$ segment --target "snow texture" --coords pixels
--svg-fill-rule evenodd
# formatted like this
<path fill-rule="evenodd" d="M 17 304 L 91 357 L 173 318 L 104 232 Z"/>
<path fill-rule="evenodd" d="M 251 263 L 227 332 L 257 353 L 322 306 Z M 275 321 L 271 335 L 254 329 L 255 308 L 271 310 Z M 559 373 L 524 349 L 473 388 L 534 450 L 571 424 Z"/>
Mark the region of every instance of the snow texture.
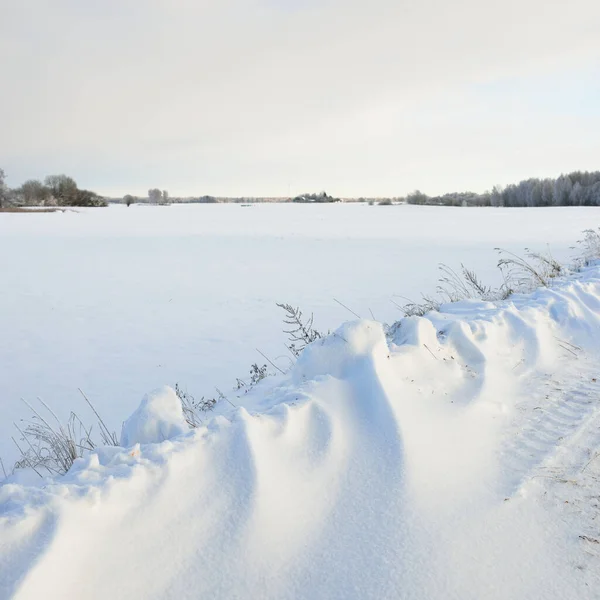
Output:
<path fill-rule="evenodd" d="M 188 428 L 183 412 L 181 402 L 172 388 L 165 386 L 144 396 L 139 407 L 123 424 L 120 440 L 121 446 L 127 448 L 137 444 L 159 443 L 177 436 L 183 434 Z"/>
<path fill-rule="evenodd" d="M 332 334 L 308 347 L 287 374 L 268 378 L 231 406 L 225 403 L 197 429 L 172 436 L 183 423 L 172 407 L 172 390 L 150 396 L 124 428 L 127 448 L 103 448 L 76 463 L 66 476 L 32 485 L 9 481 L 0 487 L 0 597 L 24 600 L 42 598 L 120 598 L 419 599 L 598 599 L 600 568 L 598 509 L 600 492 L 600 267 L 592 267 L 543 289 L 499 303 L 467 302 L 445 306 L 440 313 L 402 319 L 388 330 L 378 322 L 361 320 L 344 324 Z"/>

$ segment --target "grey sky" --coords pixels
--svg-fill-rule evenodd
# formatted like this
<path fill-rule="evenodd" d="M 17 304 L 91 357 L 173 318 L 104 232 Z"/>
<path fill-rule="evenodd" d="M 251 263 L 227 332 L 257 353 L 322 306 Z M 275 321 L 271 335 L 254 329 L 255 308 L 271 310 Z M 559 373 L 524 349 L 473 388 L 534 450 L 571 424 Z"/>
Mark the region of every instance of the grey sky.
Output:
<path fill-rule="evenodd" d="M 183 0 L 0 0 L 0 163 L 14 187 L 26 179 L 57 172 L 69 173 L 83 186 L 107 194 L 145 193 L 149 187 L 166 188 L 173 194 L 280 195 L 325 189 L 336 195 L 400 195 L 416 188 L 432 193 L 466 189 L 481 190 L 530 176 L 552 176 L 571 169 L 600 169 L 600 3 L 596 0 L 413 1 L 265 0 L 217 0 L 210 2 Z"/>

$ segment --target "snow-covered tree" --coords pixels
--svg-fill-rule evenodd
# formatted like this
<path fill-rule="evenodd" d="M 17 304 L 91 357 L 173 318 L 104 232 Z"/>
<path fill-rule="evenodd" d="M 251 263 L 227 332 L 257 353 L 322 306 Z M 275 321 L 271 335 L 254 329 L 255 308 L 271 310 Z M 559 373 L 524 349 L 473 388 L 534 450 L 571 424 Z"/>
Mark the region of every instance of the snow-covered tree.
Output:
<path fill-rule="evenodd" d="M 541 206 L 551 206 L 553 203 L 554 191 L 553 180 L 546 178 L 541 183 Z"/>
<path fill-rule="evenodd" d="M 148 191 L 148 194 L 149 202 L 157 204 L 161 202 L 162 198 L 162 194 L 161 190 L 157 188 L 153 188 Z"/>
<path fill-rule="evenodd" d="M 562 175 L 555 181 L 554 188 L 554 204 L 558 206 L 565 206 L 570 205 L 570 196 L 572 188 L 572 182 L 569 176 Z"/>
<path fill-rule="evenodd" d="M 490 197 L 491 206 L 499 207 L 500 206 L 504 206 L 503 190 L 501 186 L 496 185 L 492 189 Z"/>
<path fill-rule="evenodd" d="M 8 190 L 6 185 L 5 182 L 5 174 L 4 170 L 0 167 L 0 207 L 3 207 L 6 200 Z"/>
<path fill-rule="evenodd" d="M 584 189 L 578 181 L 576 181 L 571 190 L 569 201 L 570 199 L 570 204 L 574 206 L 578 206 L 582 205 L 585 194 Z"/>
<path fill-rule="evenodd" d="M 32 179 L 25 182 L 17 191 L 18 196 L 21 202 L 29 206 L 44 205 L 48 203 L 52 196 L 52 191 L 39 180 Z"/>

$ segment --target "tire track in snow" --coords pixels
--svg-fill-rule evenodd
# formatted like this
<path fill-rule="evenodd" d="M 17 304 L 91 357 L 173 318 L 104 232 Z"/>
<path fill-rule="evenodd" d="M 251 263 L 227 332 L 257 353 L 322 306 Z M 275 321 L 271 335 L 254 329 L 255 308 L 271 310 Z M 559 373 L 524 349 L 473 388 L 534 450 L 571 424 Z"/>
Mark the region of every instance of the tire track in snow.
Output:
<path fill-rule="evenodd" d="M 566 534 L 564 543 L 570 543 L 570 550 L 564 554 L 568 563 L 588 590 L 597 590 L 600 585 L 600 522 L 598 518 L 600 506 L 600 383 L 598 377 L 595 383 L 590 379 L 572 391 L 574 396 L 583 391 L 588 392 L 588 411 L 583 411 L 579 424 L 570 435 L 564 439 L 538 468 L 538 473 L 523 481 L 518 491 L 534 497 L 551 519 L 563 522 Z M 586 376 L 590 373 L 585 369 L 581 375 Z"/>
<path fill-rule="evenodd" d="M 531 479 L 542 477 L 552 478 L 564 476 L 563 455 L 568 455 L 570 446 L 600 419 L 600 366 L 582 355 L 578 360 L 574 360 L 561 374 L 561 380 L 546 378 L 542 374 L 528 384 L 525 393 L 528 399 L 517 407 L 523 412 L 522 418 L 516 420 L 514 427 L 501 451 L 501 464 L 506 472 L 506 498 L 519 494 Z"/>

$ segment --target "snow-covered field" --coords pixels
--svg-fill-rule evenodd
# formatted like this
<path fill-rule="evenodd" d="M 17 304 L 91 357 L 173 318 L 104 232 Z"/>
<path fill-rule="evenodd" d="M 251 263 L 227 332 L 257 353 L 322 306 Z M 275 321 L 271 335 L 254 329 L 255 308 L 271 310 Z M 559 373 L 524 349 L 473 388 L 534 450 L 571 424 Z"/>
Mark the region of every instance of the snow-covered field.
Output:
<path fill-rule="evenodd" d="M 236 205 L 164 207 L 136 206 L 40 214 L 0 214 L 0 410 L 0 455 L 9 466 L 17 454 L 11 439 L 14 421 L 28 413 L 20 398 L 32 401 L 39 395 L 64 416 L 74 407 L 87 415 L 77 388 L 82 388 L 114 428 L 135 408 L 144 392 L 164 384 L 179 384 L 197 396 L 214 395 L 216 386 L 228 393 L 237 377 L 246 378 L 252 362 L 265 363 L 256 347 L 283 367 L 290 366 L 278 302 L 289 302 L 315 314 L 316 327 L 331 329 L 353 316 L 334 301 L 335 297 L 362 317 L 391 323 L 402 315 L 392 301 L 403 304 L 401 296 L 416 298 L 435 289 L 439 261 L 456 267 L 463 261 L 487 279 L 497 278 L 495 246 L 521 252 L 525 246 L 545 250 L 547 243 L 558 257 L 565 258 L 583 229 L 600 223 L 600 214 L 593 208 L 490 210 L 424 207 L 261 205 L 244 208 Z"/>
<path fill-rule="evenodd" d="M 0 214 L 0 266 L 2 275 L 0 361 L 0 453 L 9 465 L 16 454 L 9 444 L 12 421 L 27 413 L 19 398 L 41 396 L 63 416 L 81 404 L 77 388 L 82 388 L 115 429 L 135 410 L 144 392 L 177 381 L 199 396 L 219 386 L 243 409 L 223 405 L 207 426 L 158 444 L 132 445 L 182 431 L 168 392 L 151 400 L 172 422 L 144 429 L 142 412 L 124 428 L 126 448 L 102 450 L 79 462 L 63 480 L 34 489 L 13 483 L 0 487 L 0 597 L 51 598 L 597 598 L 600 584 L 598 462 L 592 460 L 600 442 L 600 272 L 593 268 L 552 288 L 499 305 L 463 302 L 442 315 L 404 320 L 386 340 L 381 325 L 371 320 L 344 325 L 337 334 L 311 346 L 290 370 L 276 301 L 288 301 L 315 313 L 316 325 L 326 330 L 354 317 L 333 300 L 339 299 L 363 318 L 392 323 L 402 316 L 392 302 L 434 290 L 439 261 L 456 267 L 463 262 L 496 284 L 494 247 L 549 249 L 563 260 L 582 230 L 599 224 L 597 209 L 473 209 L 406 207 L 256 205 L 250 208 L 220 206 L 123 207 L 41 215 Z M 270 377 L 242 399 L 230 391 L 234 380 L 260 359 L 258 347 L 288 373 Z"/>

